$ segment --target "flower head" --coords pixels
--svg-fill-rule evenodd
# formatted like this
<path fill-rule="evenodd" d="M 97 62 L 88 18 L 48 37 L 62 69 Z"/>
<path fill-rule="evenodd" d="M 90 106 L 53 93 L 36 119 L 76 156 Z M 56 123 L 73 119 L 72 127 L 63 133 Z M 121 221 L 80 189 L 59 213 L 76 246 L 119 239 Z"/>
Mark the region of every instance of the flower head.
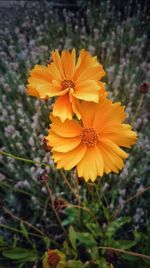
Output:
<path fill-rule="evenodd" d="M 57 265 L 60 261 L 60 256 L 53 250 L 48 250 L 48 257 L 47 261 L 50 267 L 55 268 L 56 268 Z"/>
<path fill-rule="evenodd" d="M 43 268 L 64 268 L 66 267 L 65 263 L 66 265 L 66 257 L 63 252 L 60 252 L 62 251 L 56 249 L 52 250 L 53 249 L 48 249 L 47 253 L 46 251 L 43 257 Z"/>
<path fill-rule="evenodd" d="M 101 95 L 105 95 L 104 83 L 100 81 L 105 75 L 102 65 L 98 62 L 97 57 L 92 57 L 88 51 L 81 50 L 78 58 L 76 61 L 76 56 L 75 49 L 72 49 L 72 51 L 62 50 L 61 56 L 57 50 L 52 52 L 52 57 L 53 61 L 47 66 L 37 65 L 30 71 L 30 74 L 27 87 L 29 95 L 35 96 L 39 98 L 44 99 L 51 97 L 56 96 L 58 97 L 53 107 L 53 112 L 54 116 L 59 116 L 63 122 L 67 119 L 72 119 L 74 112 L 80 120 L 80 113 L 78 109 L 79 100 L 91 101 L 97 103 L 98 103 Z"/>
<path fill-rule="evenodd" d="M 53 159 L 57 164 L 57 168 L 64 168 L 65 170 L 69 170 L 76 166 L 77 170 L 78 176 L 84 178 L 87 182 L 90 178 L 93 182 L 98 175 L 102 177 L 104 173 L 108 174 L 112 171 L 116 173 L 123 168 L 124 164 L 123 160 L 129 156 L 120 146 L 130 148 L 136 141 L 136 133 L 131 130 L 131 126 L 123 123 L 126 117 L 123 106 L 118 103 L 112 103 L 112 101 L 105 98 L 102 98 L 99 104 L 91 102 L 81 102 L 79 109 L 81 115 L 82 121 L 78 121 L 74 119 L 63 122 L 57 117 L 51 116 L 52 123 L 47 137 L 46 137 L 48 145 L 52 148 Z"/>

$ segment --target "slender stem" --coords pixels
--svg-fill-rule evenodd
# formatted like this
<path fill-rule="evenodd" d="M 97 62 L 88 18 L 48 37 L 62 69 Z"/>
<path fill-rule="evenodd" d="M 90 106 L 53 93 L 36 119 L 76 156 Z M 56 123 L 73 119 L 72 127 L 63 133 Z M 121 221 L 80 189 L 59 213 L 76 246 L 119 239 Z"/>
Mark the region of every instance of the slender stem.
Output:
<path fill-rule="evenodd" d="M 51 190 L 47 182 L 45 184 L 50 197 L 51 205 L 54 213 L 60 226 L 64 233 L 67 239 L 68 235 L 64 227 L 61 222 L 61 220 L 59 216 L 55 207 L 55 205 L 53 195 Z"/>
<path fill-rule="evenodd" d="M 14 215 L 10 210 L 3 206 L 3 209 L 5 213 L 6 213 L 16 220 L 21 222 L 25 224 L 36 231 L 37 232 L 43 236 L 48 236 L 45 234 L 40 230 L 27 221 L 20 218 Z"/>
<path fill-rule="evenodd" d="M 0 185 L 3 186 L 10 188 L 11 190 L 17 192 L 31 196 L 33 194 L 28 192 L 27 192 L 23 190 L 15 188 L 12 186 L 4 182 L 1 182 L 0 180 Z"/>
<path fill-rule="evenodd" d="M 126 204 L 132 200 L 138 197 L 145 192 L 149 190 L 150 190 L 150 186 L 147 187 L 133 195 L 126 200 L 125 199 L 125 204 Z M 116 218 L 116 217 L 120 212 L 122 208 L 119 203 L 115 210 L 113 214 L 112 213 L 111 221 L 112 223 L 112 220 Z"/>
<path fill-rule="evenodd" d="M 139 103 L 137 107 L 136 111 L 132 119 L 132 123 L 134 123 L 134 121 L 135 121 L 138 114 L 140 110 L 143 103 L 144 98 L 144 94 L 142 94 L 140 98 Z"/>
<path fill-rule="evenodd" d="M 65 182 L 73 195 L 74 195 L 77 199 L 79 203 L 79 199 L 78 195 L 75 194 L 74 190 L 66 177 L 63 171 L 61 169 L 60 172 Z"/>
<path fill-rule="evenodd" d="M 80 207 L 81 202 L 80 197 L 80 193 L 79 182 L 77 173 L 76 171 L 75 182 L 75 186 L 77 189 L 77 195 L 76 195 L 78 202 L 78 206 Z"/>
<path fill-rule="evenodd" d="M 113 248 L 115 247 L 109 247 L 102 246 L 98 247 L 99 249 L 114 250 L 114 251 L 129 255 L 139 257 L 150 260 L 150 256 L 143 254 L 135 252 L 123 250 L 124 249 Z"/>
<path fill-rule="evenodd" d="M 41 165 L 39 166 L 44 166 L 53 167 L 49 164 L 45 164 L 47 163 L 40 162 L 25 158 L 17 156 L 14 155 L 3 151 L 0 151 L 0 154 L 6 156 L 10 157 L 17 160 L 26 162 L 32 164 Z"/>
<path fill-rule="evenodd" d="M 22 233 L 22 231 L 10 226 L 8 226 L 4 224 L 0 224 L 0 227 L 8 229 L 14 232 Z M 33 236 L 43 238 L 43 236 L 29 232 L 28 234 Z"/>
<path fill-rule="evenodd" d="M 46 200 L 43 211 L 42 217 L 45 217 L 47 212 L 47 208 L 49 200 L 49 195 L 48 198 Z"/>
<path fill-rule="evenodd" d="M 147 187 L 140 191 L 135 194 L 126 200 L 125 203 L 127 203 L 136 198 L 145 192 L 149 190 L 150 190 L 150 186 Z"/>

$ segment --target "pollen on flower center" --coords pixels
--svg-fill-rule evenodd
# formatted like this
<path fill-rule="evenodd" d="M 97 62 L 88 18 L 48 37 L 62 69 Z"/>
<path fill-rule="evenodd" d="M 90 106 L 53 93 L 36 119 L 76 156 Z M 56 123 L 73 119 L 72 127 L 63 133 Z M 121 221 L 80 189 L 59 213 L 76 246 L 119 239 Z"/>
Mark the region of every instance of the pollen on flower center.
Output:
<path fill-rule="evenodd" d="M 74 82 L 71 80 L 64 80 L 62 83 L 62 87 L 63 89 L 70 88 L 74 88 Z"/>
<path fill-rule="evenodd" d="M 85 145 L 89 146 L 93 146 L 97 144 L 98 140 L 98 136 L 93 128 L 83 128 L 83 130 L 81 136 L 82 141 Z"/>
<path fill-rule="evenodd" d="M 60 261 L 60 257 L 57 253 L 52 250 L 48 250 L 48 260 L 47 261 L 50 266 L 51 267 L 55 268 Z"/>

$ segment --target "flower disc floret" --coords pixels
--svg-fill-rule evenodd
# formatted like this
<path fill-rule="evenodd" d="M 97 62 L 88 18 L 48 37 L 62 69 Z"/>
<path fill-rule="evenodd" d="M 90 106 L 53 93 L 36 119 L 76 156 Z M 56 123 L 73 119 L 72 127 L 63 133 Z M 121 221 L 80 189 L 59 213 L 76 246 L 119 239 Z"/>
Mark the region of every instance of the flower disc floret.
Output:
<path fill-rule="evenodd" d="M 74 82 L 71 80 L 64 80 L 62 83 L 62 88 L 65 89 L 70 89 L 70 88 L 74 89 Z"/>
<path fill-rule="evenodd" d="M 98 136 L 93 128 L 83 128 L 82 133 L 80 136 L 81 136 L 81 140 L 85 145 L 89 146 L 93 146 L 97 144 L 98 140 Z"/>

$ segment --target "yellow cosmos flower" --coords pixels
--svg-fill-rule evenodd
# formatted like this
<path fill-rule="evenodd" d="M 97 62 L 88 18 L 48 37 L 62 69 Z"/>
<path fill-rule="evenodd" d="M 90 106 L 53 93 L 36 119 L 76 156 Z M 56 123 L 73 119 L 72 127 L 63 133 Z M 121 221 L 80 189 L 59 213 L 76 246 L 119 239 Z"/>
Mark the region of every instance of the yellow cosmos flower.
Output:
<path fill-rule="evenodd" d="M 92 57 L 89 52 L 82 49 L 76 62 L 76 57 L 75 48 L 70 52 L 64 49 L 61 54 L 56 50 L 52 52 L 52 57 L 53 61 L 47 66 L 37 65 L 30 71 L 30 75 L 28 81 L 27 90 L 28 88 L 28 94 L 39 98 L 44 99 L 55 96 L 59 96 L 58 97 L 53 107 L 53 112 L 54 116 L 59 116 L 63 122 L 67 119 L 72 119 L 73 114 L 76 113 L 76 114 L 80 120 L 80 114 L 78 110 L 78 106 L 79 100 L 91 101 L 98 103 L 101 95 L 105 94 L 104 83 L 100 81 L 105 75 L 102 65 L 97 61 L 97 57 Z"/>
<path fill-rule="evenodd" d="M 111 100 L 103 98 L 98 105 L 92 102 L 82 102 L 80 105 L 80 110 L 82 121 L 78 121 L 74 119 L 63 122 L 57 117 L 51 116 L 52 123 L 47 138 L 46 136 L 48 146 L 52 147 L 52 152 L 53 158 L 57 165 L 57 169 L 63 168 L 68 171 L 77 165 L 77 172 L 79 177 L 83 177 L 87 182 L 90 178 L 94 182 L 97 176 L 103 176 L 104 173 L 108 174 L 112 171 L 116 173 L 123 168 L 124 164 L 123 159 L 127 158 L 128 154 L 120 148 L 120 146 L 129 148 L 136 142 L 137 136 L 135 132 L 131 130 L 131 125 L 121 123 L 127 118 L 123 107 L 119 102 L 113 104 Z"/>

